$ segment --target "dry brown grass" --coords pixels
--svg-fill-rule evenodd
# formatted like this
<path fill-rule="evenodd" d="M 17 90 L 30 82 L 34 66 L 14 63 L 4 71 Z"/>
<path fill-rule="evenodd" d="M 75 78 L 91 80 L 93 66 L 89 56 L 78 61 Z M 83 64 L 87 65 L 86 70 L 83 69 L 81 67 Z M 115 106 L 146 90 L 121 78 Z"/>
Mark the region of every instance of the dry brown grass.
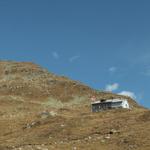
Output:
<path fill-rule="evenodd" d="M 0 62 L 0 117 L 0 150 L 35 150 L 39 149 L 52 150 L 50 149 L 59 150 L 133 150 L 150 150 L 150 139 L 149 135 L 150 131 L 150 111 L 138 106 L 136 102 L 131 99 L 126 97 L 133 108 L 132 110 L 124 110 L 120 109 L 107 111 L 98 113 L 91 113 L 89 97 L 93 94 L 102 99 L 123 97 L 112 93 L 98 92 L 80 83 L 67 78 L 54 75 L 34 64 L 30 63 Z M 46 112 L 44 118 L 41 114 Z"/>

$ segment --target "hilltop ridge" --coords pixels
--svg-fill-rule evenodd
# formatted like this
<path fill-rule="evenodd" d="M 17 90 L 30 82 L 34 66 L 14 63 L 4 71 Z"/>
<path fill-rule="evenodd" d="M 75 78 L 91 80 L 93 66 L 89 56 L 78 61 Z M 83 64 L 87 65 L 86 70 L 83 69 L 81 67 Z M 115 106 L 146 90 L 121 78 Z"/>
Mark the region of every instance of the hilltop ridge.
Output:
<path fill-rule="evenodd" d="M 36 99 L 36 101 L 40 101 L 45 99 L 48 98 L 52 98 L 62 101 L 60 102 L 70 101 L 75 97 L 86 97 L 87 100 L 89 100 L 90 96 L 94 95 L 98 97 L 103 99 L 110 98 L 114 98 L 121 97 L 126 98 L 123 96 L 117 95 L 112 93 L 100 91 L 97 91 L 89 87 L 78 81 L 74 81 L 68 78 L 63 76 L 59 76 L 49 72 L 41 67 L 37 65 L 30 62 L 21 62 L 5 61 L 1 61 L 0 64 L 0 93 L 4 95 L 14 95 L 19 96 L 30 99 Z M 136 105 L 135 101 L 128 97 L 129 101 Z"/>

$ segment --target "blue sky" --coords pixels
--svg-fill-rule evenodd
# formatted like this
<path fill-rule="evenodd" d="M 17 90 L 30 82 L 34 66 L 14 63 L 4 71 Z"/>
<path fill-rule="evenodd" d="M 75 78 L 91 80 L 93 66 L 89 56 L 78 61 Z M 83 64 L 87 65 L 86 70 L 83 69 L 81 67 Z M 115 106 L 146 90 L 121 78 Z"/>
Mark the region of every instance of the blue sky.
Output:
<path fill-rule="evenodd" d="M 150 108 L 150 96 L 149 92 L 150 86 L 150 11 L 150 1 L 146 0 L 97 0 L 57 0 L 53 1 L 49 0 L 0 0 L 0 59 L 3 60 L 30 61 L 37 63 L 46 68 L 50 71 L 60 75 L 64 75 L 76 80 L 78 80 L 94 88 L 112 91 L 116 93 L 129 94 L 137 99 L 138 102 L 143 105 Z"/>

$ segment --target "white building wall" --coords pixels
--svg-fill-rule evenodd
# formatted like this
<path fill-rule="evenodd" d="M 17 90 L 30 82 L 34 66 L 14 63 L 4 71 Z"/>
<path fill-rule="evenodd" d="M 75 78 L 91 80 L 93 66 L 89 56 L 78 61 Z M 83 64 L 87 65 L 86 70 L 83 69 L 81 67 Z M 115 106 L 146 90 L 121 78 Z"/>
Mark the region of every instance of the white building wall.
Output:
<path fill-rule="evenodd" d="M 104 101 L 107 103 L 105 105 L 104 104 L 102 108 L 102 103 L 100 101 L 96 101 L 92 103 L 91 102 L 92 106 L 92 111 L 95 112 L 105 109 L 109 109 L 109 107 L 112 108 L 123 108 L 130 109 L 128 101 L 125 99 L 111 99 Z M 108 106 L 110 102 L 111 102 L 110 106 Z M 96 105 L 98 106 L 93 106 Z M 106 107 L 104 106 L 106 105 Z"/>
<path fill-rule="evenodd" d="M 130 109 L 129 104 L 127 100 L 123 100 L 122 107 L 125 108 L 129 109 L 129 107 Z"/>

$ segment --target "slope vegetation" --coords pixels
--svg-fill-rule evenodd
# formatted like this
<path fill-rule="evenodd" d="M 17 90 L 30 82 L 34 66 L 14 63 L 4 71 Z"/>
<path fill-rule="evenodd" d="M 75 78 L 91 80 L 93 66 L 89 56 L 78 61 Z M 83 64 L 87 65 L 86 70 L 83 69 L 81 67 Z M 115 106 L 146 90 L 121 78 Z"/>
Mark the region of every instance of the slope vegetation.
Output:
<path fill-rule="evenodd" d="M 69 149 L 78 150 L 78 149 L 93 150 L 99 149 L 106 150 L 149 150 L 150 146 L 150 139 L 149 135 L 150 131 L 150 111 L 140 106 L 133 100 L 131 98 L 118 95 L 111 93 L 97 91 L 77 81 L 72 80 L 63 76 L 58 76 L 50 72 L 33 63 L 4 61 L 0 63 L 0 137 L 0 150 L 41 150 L 47 150 L 52 149 L 57 150 L 71 150 Z M 91 113 L 90 104 L 90 98 L 93 94 L 98 98 L 102 99 L 113 98 L 127 98 L 132 108 L 131 110 L 111 110 L 98 113 Z"/>

